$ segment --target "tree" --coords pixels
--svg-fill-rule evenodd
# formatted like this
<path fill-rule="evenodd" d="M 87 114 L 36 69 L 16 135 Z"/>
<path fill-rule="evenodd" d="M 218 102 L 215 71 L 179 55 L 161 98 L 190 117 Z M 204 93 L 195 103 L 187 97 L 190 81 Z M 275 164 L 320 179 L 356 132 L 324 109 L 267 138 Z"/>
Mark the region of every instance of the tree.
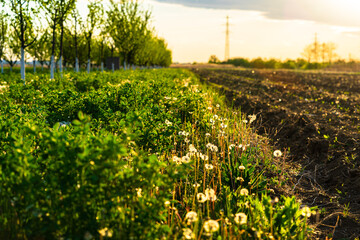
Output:
<path fill-rule="evenodd" d="M 102 25 L 104 21 L 102 17 L 104 14 L 103 6 L 99 0 L 94 0 L 89 3 L 88 8 L 89 11 L 85 25 L 85 34 L 88 47 L 88 58 L 87 71 L 90 72 L 91 62 L 91 45 L 92 37 L 97 26 Z"/>
<path fill-rule="evenodd" d="M 8 23 L 7 17 L 5 13 L 4 12 L 0 12 L 0 55 L 1 69 L 1 73 L 5 72 L 4 71 L 3 66 L 3 60 L 5 48 L 5 45 L 7 41 L 7 37 Z"/>
<path fill-rule="evenodd" d="M 21 60 L 21 79 L 23 79 L 25 85 L 25 49 L 31 45 L 35 42 L 36 38 L 34 34 L 34 27 L 33 22 L 35 18 L 37 13 L 35 9 L 37 1 L 33 0 L 26 0 L 28 1 L 20 0 L 8 0 L 8 3 L 13 15 L 12 25 L 16 34 L 16 35 L 20 42 Z"/>
<path fill-rule="evenodd" d="M 50 78 L 54 80 L 55 63 L 55 59 L 54 61 L 55 56 L 56 38 L 56 34 L 57 26 L 60 25 L 60 46 L 59 50 L 60 60 L 60 65 L 62 65 L 61 60 L 62 62 L 62 54 L 63 48 L 62 50 L 63 25 L 67 15 L 70 11 L 70 10 L 74 8 L 75 4 L 75 0 L 41 0 L 42 6 L 45 11 L 47 15 L 49 26 L 52 32 L 52 38 L 51 59 L 51 63 Z"/>
<path fill-rule="evenodd" d="M 60 72 L 62 72 L 63 62 L 62 63 L 63 51 L 63 45 L 64 27 L 64 23 L 69 13 L 71 13 L 72 10 L 75 9 L 75 4 L 76 0 L 61 0 L 59 5 L 60 19 L 59 17 L 60 33 L 60 39 L 59 54 L 59 58 Z"/>
<path fill-rule="evenodd" d="M 121 0 L 118 4 L 114 0 L 110 0 L 111 6 L 110 10 L 107 13 L 108 17 L 108 21 L 107 30 L 112 38 L 114 42 L 116 47 L 122 55 L 124 60 L 124 67 L 135 62 L 135 58 L 137 53 L 141 48 L 144 44 L 147 38 L 148 26 L 151 14 L 149 11 L 145 11 L 140 9 L 139 3 L 135 0 Z"/>
<path fill-rule="evenodd" d="M 307 61 L 309 63 L 311 62 L 313 55 L 313 46 L 314 45 L 310 44 L 306 46 L 301 54 Z"/>
<path fill-rule="evenodd" d="M 209 59 L 208 63 L 220 63 L 220 61 L 217 57 L 216 55 L 211 55 Z"/>
<path fill-rule="evenodd" d="M 41 29 L 38 34 L 39 34 L 37 39 L 31 47 L 29 47 L 28 52 L 34 57 L 34 61 L 37 59 L 41 66 L 42 70 L 45 63 L 47 62 L 51 55 L 50 48 L 51 50 L 51 38 L 48 29 Z"/>
<path fill-rule="evenodd" d="M 17 61 L 20 57 L 21 42 L 20 42 L 18 37 L 17 36 L 15 29 L 13 27 L 10 29 L 7 46 L 7 50 L 5 53 L 5 59 L 8 63 L 10 66 L 10 70 L 12 73 L 12 69 L 17 62 Z"/>
<path fill-rule="evenodd" d="M 337 47 L 335 43 L 331 42 L 327 43 L 327 50 L 328 62 L 331 64 L 334 58 L 338 56 L 335 52 L 335 51 Z"/>

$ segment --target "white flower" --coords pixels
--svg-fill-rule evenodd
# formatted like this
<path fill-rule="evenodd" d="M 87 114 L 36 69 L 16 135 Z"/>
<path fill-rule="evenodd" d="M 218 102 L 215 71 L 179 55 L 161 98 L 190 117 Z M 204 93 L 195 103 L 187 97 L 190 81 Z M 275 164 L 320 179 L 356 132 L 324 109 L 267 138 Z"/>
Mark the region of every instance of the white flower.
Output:
<path fill-rule="evenodd" d="M 195 234 L 193 233 L 191 229 L 187 228 L 184 228 L 183 231 L 183 235 L 185 239 L 193 239 L 195 238 Z"/>
<path fill-rule="evenodd" d="M 209 159 L 207 155 L 200 153 L 200 158 L 205 161 L 207 161 Z"/>
<path fill-rule="evenodd" d="M 209 107 L 206 109 L 211 110 L 212 110 L 212 107 Z"/>
<path fill-rule="evenodd" d="M 310 217 L 312 213 L 310 208 L 306 206 L 301 209 L 302 213 L 303 216 Z"/>
<path fill-rule="evenodd" d="M 203 202 L 207 201 L 207 196 L 203 193 L 198 193 L 197 196 L 197 200 L 201 203 L 205 203 Z"/>
<path fill-rule="evenodd" d="M 210 133 L 206 133 L 205 135 L 206 137 L 210 137 L 212 135 Z"/>
<path fill-rule="evenodd" d="M 256 120 L 256 115 L 255 114 L 253 115 L 248 115 L 248 116 L 250 123 L 251 123 Z"/>
<path fill-rule="evenodd" d="M 197 213 L 193 211 L 191 211 L 187 213 L 185 217 L 185 221 L 186 220 L 188 224 L 191 223 L 196 222 L 198 220 Z"/>
<path fill-rule="evenodd" d="M 185 163 L 189 163 L 190 161 L 190 157 L 186 155 L 182 157 L 182 162 Z"/>
<path fill-rule="evenodd" d="M 244 169 L 245 171 L 245 166 L 241 165 L 240 167 L 239 165 L 239 170 L 243 171 Z"/>
<path fill-rule="evenodd" d="M 184 139 L 185 143 L 189 143 L 191 141 L 187 138 Z"/>
<path fill-rule="evenodd" d="M 215 232 L 219 230 L 219 223 L 217 221 L 213 220 L 207 220 L 209 221 L 205 221 L 204 226 L 204 230 L 209 233 Z"/>
<path fill-rule="evenodd" d="M 218 115 L 215 114 L 213 117 L 215 120 L 218 119 Z"/>
<path fill-rule="evenodd" d="M 211 124 L 214 124 L 215 122 L 215 120 L 211 119 L 209 120 Z"/>
<path fill-rule="evenodd" d="M 176 157 L 178 156 L 173 156 L 173 157 L 172 161 L 176 163 L 178 165 L 182 163 L 182 158 Z"/>
<path fill-rule="evenodd" d="M 220 127 L 224 129 L 227 128 L 227 125 L 223 123 L 222 122 L 220 126 L 222 126 Z"/>
<path fill-rule="evenodd" d="M 217 197 L 216 196 L 215 191 L 216 190 L 212 189 L 207 188 L 205 191 L 205 194 L 208 200 L 213 202 L 216 201 Z"/>
<path fill-rule="evenodd" d="M 242 225 L 247 223 L 247 215 L 243 213 L 236 213 L 235 216 L 234 220 L 237 224 Z"/>
<path fill-rule="evenodd" d="M 197 149 L 192 145 L 194 144 L 190 144 L 189 147 L 189 151 L 192 153 L 196 153 L 197 151 Z"/>
<path fill-rule="evenodd" d="M 281 157 L 282 156 L 282 152 L 279 150 L 275 150 L 273 154 L 275 158 L 276 157 Z"/>
<path fill-rule="evenodd" d="M 215 106 L 218 108 L 220 108 L 220 105 L 218 104 Z"/>
<path fill-rule="evenodd" d="M 246 189 L 244 188 L 240 190 L 240 195 L 244 196 L 248 196 L 249 191 Z"/>
<path fill-rule="evenodd" d="M 168 126 L 172 126 L 172 122 L 170 122 L 170 121 L 166 119 L 165 122 L 166 125 Z"/>
<path fill-rule="evenodd" d="M 235 146 L 235 144 L 230 144 L 229 146 L 229 150 L 232 150 Z"/>
<path fill-rule="evenodd" d="M 207 148 L 214 152 L 217 152 L 218 151 L 218 147 L 210 143 L 209 142 L 206 146 Z"/>
<path fill-rule="evenodd" d="M 205 168 L 208 170 L 212 170 L 214 168 L 212 164 L 205 164 Z"/>

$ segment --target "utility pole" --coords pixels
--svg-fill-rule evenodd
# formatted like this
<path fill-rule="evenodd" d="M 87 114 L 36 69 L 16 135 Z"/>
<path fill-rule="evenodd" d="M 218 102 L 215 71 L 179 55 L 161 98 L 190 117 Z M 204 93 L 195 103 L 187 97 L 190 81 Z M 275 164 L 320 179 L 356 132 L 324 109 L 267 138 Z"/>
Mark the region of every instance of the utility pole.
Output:
<path fill-rule="evenodd" d="M 225 48 L 225 61 L 229 60 L 230 55 L 229 42 L 229 16 L 227 16 L 226 19 L 227 19 L 226 26 L 226 33 Z"/>
<path fill-rule="evenodd" d="M 319 53 L 318 48 L 317 33 L 315 33 L 314 49 L 314 54 L 315 62 L 318 63 L 318 51 Z"/>

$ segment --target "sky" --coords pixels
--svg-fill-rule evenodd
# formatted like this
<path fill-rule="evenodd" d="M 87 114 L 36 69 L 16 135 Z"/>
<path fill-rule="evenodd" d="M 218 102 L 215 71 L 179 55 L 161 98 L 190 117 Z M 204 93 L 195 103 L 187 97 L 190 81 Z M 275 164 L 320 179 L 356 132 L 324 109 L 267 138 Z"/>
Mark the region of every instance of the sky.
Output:
<path fill-rule="evenodd" d="M 144 4 L 153 11 L 153 24 L 159 36 L 163 37 L 167 40 L 169 47 L 173 52 L 173 62 L 207 62 L 211 54 L 216 56 L 223 61 L 225 53 L 225 31 L 226 15 L 230 20 L 230 57 L 239 57 L 254 58 L 258 57 L 269 58 L 273 57 L 284 60 L 288 58 L 294 59 L 301 57 L 301 53 L 306 45 L 313 42 L 316 32 L 319 42 L 334 42 L 337 46 L 337 53 L 342 58 L 360 58 L 360 0 L 355 0 L 248 0 L 144 0 Z"/>
<path fill-rule="evenodd" d="M 254 58 L 258 57 L 269 58 L 275 58 L 283 60 L 299 58 L 305 46 L 313 42 L 316 32 L 319 43 L 332 42 L 337 45 L 337 54 L 344 59 L 360 59 L 360 0 L 142 0 L 145 9 L 152 10 L 152 25 L 155 29 L 158 36 L 165 38 L 173 54 L 173 61 L 182 63 L 207 62 L 211 55 L 216 55 L 220 60 L 224 60 L 225 50 L 226 15 L 230 20 L 230 58 L 237 57 Z"/>

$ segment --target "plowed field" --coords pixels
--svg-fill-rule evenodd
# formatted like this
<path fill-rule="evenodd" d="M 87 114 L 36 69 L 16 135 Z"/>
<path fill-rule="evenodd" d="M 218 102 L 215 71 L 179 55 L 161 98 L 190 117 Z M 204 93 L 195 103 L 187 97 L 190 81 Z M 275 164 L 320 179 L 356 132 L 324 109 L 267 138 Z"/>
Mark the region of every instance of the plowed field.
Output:
<path fill-rule="evenodd" d="M 279 187 L 278 193 L 297 195 L 307 206 L 318 206 L 319 210 L 318 214 L 311 219 L 315 231 L 314 238 L 324 239 L 327 235 L 336 239 L 353 239 L 360 236 L 360 75 L 347 73 L 304 72 L 286 71 L 222 69 L 192 69 L 196 74 L 204 81 L 216 87 L 225 93 L 229 103 L 240 108 L 242 112 L 249 114 L 256 114 L 258 118 L 256 128 L 258 133 L 267 135 L 271 139 L 277 148 L 289 150 L 286 165 L 299 165 L 301 169 L 296 175 L 289 178 L 288 187 Z"/>

